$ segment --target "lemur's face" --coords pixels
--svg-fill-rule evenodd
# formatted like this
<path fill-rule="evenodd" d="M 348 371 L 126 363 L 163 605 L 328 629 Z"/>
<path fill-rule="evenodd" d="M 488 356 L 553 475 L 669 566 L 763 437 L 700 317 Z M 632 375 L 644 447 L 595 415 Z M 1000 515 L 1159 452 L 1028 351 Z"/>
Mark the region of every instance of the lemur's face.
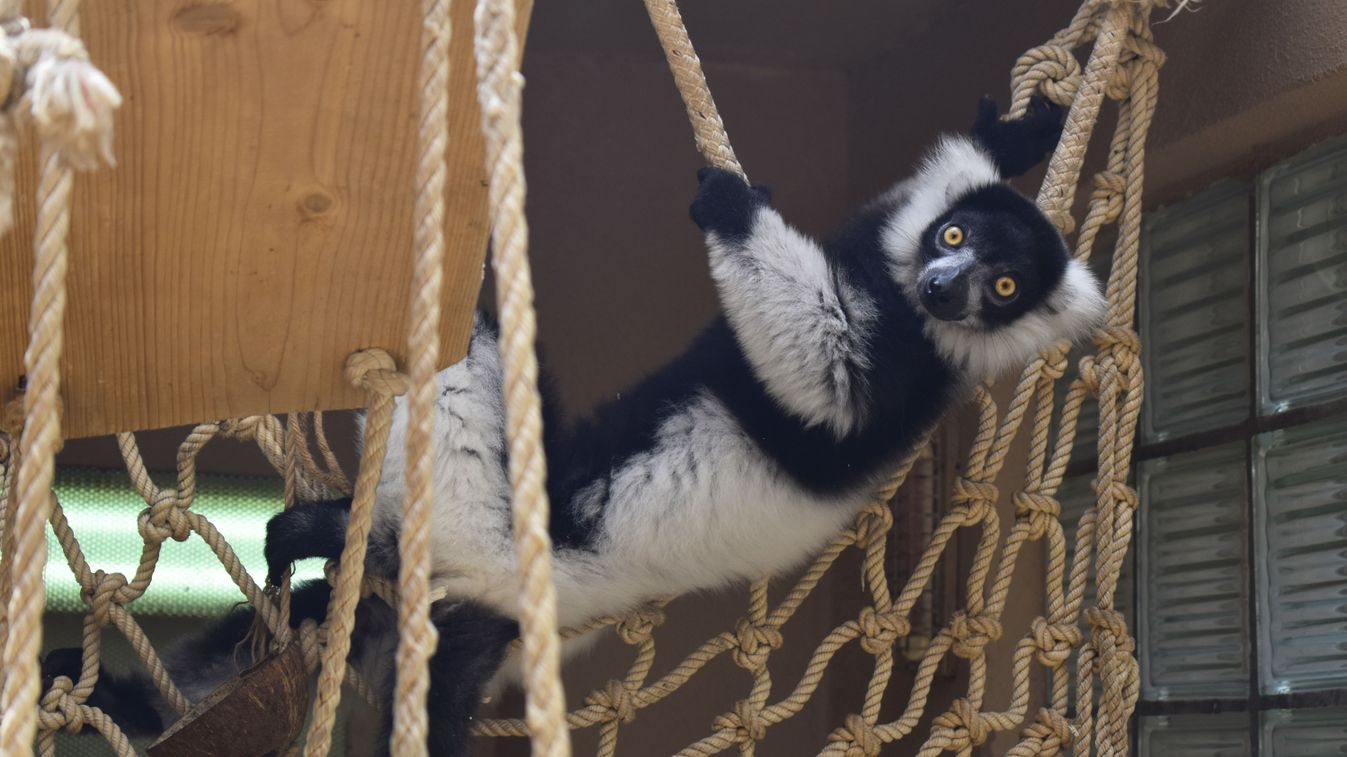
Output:
<path fill-rule="evenodd" d="M 997 329 L 1010 326 L 1028 312 L 1042 308 L 1050 311 L 1059 307 L 1052 295 L 1060 288 L 1071 260 L 1061 235 L 1028 199 L 1003 184 L 992 184 L 970 191 L 927 227 L 921 236 L 915 289 L 920 305 L 933 318 L 981 329 Z"/>
<path fill-rule="evenodd" d="M 921 231 L 899 238 L 891 254 L 891 272 L 911 303 L 926 320 L 926 332 L 946 358 L 978 380 L 1019 367 L 1050 344 L 1060 339 L 1075 340 L 1088 334 L 1102 319 L 1104 304 L 1097 281 L 1083 264 L 1071 257 L 1059 232 L 1030 200 L 1001 182 L 977 185 L 950 199 L 945 209 Z"/>

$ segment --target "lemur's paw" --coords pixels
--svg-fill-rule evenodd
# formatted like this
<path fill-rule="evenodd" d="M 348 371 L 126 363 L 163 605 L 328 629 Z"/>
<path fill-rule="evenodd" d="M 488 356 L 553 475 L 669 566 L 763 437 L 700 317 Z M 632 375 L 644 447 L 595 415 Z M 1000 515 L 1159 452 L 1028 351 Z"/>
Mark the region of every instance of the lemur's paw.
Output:
<path fill-rule="evenodd" d="M 267 524 L 264 554 L 268 567 L 268 583 L 277 587 L 295 561 L 315 557 L 333 559 L 339 558 L 345 542 L 345 534 L 351 499 L 333 500 L 334 501 L 301 502 L 273 516 Z"/>
<path fill-rule="evenodd" d="M 714 232 L 721 237 L 740 238 L 750 233 L 755 211 L 760 207 L 771 205 L 771 190 L 761 185 L 750 186 L 739 176 L 726 170 L 712 167 L 705 167 L 698 170 L 699 189 L 690 209 L 691 219 L 706 233 Z"/>
<path fill-rule="evenodd" d="M 970 135 L 993 157 L 1003 178 L 1010 178 L 1021 175 L 1042 161 L 1056 146 L 1061 136 L 1065 112 L 1060 106 L 1039 95 L 1035 95 L 1031 99 L 1024 115 L 1017 119 L 1004 121 L 999 119 L 997 105 L 991 96 L 983 96 L 979 103 L 977 116 Z"/>

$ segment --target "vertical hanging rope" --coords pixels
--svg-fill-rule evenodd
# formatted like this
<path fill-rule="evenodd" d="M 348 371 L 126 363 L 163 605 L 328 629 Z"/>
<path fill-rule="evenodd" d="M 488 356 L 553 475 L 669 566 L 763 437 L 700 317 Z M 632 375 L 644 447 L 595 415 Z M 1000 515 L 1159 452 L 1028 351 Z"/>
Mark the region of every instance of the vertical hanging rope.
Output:
<path fill-rule="evenodd" d="M 534 346 L 536 328 L 531 277 L 527 256 L 528 230 L 524 209 L 525 183 L 523 170 L 520 102 L 522 85 L 514 0 L 479 0 L 475 13 L 478 90 L 485 139 L 496 288 L 499 312 L 509 470 L 513 499 L 513 531 L 522 581 L 520 617 L 527 702 L 526 718 L 533 737 L 533 754 L 542 757 L 566 757 L 570 752 L 569 734 L 564 724 L 565 702 L 559 674 L 559 642 L 556 625 L 556 601 L 552 572 L 540 407 Z"/>
<path fill-rule="evenodd" d="M 46 559 L 45 526 L 50 510 L 55 454 L 60 445 L 60 360 L 63 344 L 63 321 L 66 301 L 67 241 L 73 173 L 65 157 L 52 143 L 43 140 L 34 249 L 33 293 L 29 321 L 29 345 L 24 357 L 28 385 L 25 394 L 25 423 L 20 439 L 20 466 L 17 472 L 12 555 L 8 563 L 16 569 L 7 608 L 8 633 L 0 662 L 6 674 L 0 697 L 0 754 L 22 757 L 31 754 L 35 733 L 39 689 L 37 659 L 41 644 L 41 617 L 45 604 L 43 569 Z M 58 0 L 48 3 L 48 18 L 54 27 L 77 35 L 77 0 Z"/>
<path fill-rule="evenodd" d="M 335 715 L 345 674 L 356 605 L 359 599 L 367 543 L 376 488 L 381 476 L 391 425 L 394 397 L 407 392 L 406 378 L 396 371 L 394 361 L 384 351 L 372 349 L 355 353 L 347 360 L 346 375 L 352 384 L 366 391 L 371 403 L 365 422 L 364 441 L 337 581 L 328 607 L 327 624 L 327 646 L 323 648 L 316 700 L 305 743 L 305 757 L 324 757 L 329 752 Z"/>
<path fill-rule="evenodd" d="M 711 165 L 734 172 L 747 180 L 746 174 L 736 157 L 710 91 L 699 59 L 696 54 L 681 16 L 676 0 L 645 0 L 645 5 L 673 75 L 693 129 L 698 149 Z"/>
<path fill-rule="evenodd" d="M 392 754 L 413 756 L 426 754 L 426 699 L 428 688 L 427 662 L 435 646 L 437 634 L 429 619 L 429 530 L 433 465 L 437 452 L 435 429 L 436 369 L 440 346 L 438 333 L 445 247 L 444 239 L 450 24 L 450 0 L 424 0 L 420 73 L 421 108 L 418 135 L 414 239 L 415 253 L 408 343 L 410 392 L 408 397 L 407 484 L 399 543 L 400 565 L 397 611 L 399 626 Z"/>

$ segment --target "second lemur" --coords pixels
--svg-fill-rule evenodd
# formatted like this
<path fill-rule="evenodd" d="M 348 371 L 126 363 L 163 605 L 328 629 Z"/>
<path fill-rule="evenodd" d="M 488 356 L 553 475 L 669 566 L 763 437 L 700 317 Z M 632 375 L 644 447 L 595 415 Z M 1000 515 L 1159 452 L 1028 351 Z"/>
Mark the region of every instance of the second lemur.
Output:
<path fill-rule="evenodd" d="M 723 312 L 686 352 L 579 423 L 564 424 L 548 399 L 545 437 L 559 621 L 565 627 L 629 609 L 645 601 L 777 574 L 804 562 L 849 523 L 896 464 L 974 384 L 1020 367 L 1054 341 L 1084 337 L 1100 322 L 1104 307 L 1098 284 L 1039 208 L 1003 181 L 1038 164 L 1060 135 L 1061 110 L 1037 100 L 1021 120 L 1003 121 L 985 100 L 971 135 L 940 139 L 915 174 L 865 207 L 826 242 L 797 232 L 771 205 L 769 192 L 720 169 L 702 169 L 690 216 L 704 233 L 707 258 Z M 431 580 L 450 594 L 432 609 L 441 644 L 431 664 L 431 754 L 460 755 L 467 750 L 469 725 L 484 683 L 496 672 L 518 615 L 496 333 L 479 317 L 467 357 L 438 375 Z M 340 556 L 350 502 L 303 503 L 271 520 L 265 554 L 275 580 L 298 558 Z M 406 403 L 399 402 L 377 497 L 367 568 L 372 575 L 396 577 L 399 521 L 405 490 Z M 219 683 L 201 672 L 223 673 L 250 616 L 240 613 L 167 657 L 174 679 L 193 699 Z M 353 656 L 388 699 L 396 633 L 389 609 L 372 600 L 362 604 Z M 142 679 L 105 677 L 94 697 L 117 714 L 124 698 L 157 701 Z M 292 621 L 323 616 L 329 591 L 325 583 L 297 587 Z M 161 727 L 173 716 L 158 702 L 140 718 Z"/>

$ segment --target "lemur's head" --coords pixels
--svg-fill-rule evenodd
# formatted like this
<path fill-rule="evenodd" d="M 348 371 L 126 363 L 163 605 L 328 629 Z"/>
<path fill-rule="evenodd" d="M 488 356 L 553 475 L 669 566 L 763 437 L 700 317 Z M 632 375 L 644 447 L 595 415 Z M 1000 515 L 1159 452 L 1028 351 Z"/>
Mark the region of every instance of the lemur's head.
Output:
<path fill-rule="evenodd" d="M 944 141 L 898 203 L 883 235 L 889 270 L 911 305 L 925 320 L 925 332 L 945 358 L 977 380 L 1019 367 L 1051 343 L 1063 339 L 1074 340 L 1088 334 L 1102 319 L 1104 304 L 1097 281 L 1084 264 L 1072 258 L 1060 233 L 1034 203 L 1000 179 L 995 162 L 968 140 Z"/>

